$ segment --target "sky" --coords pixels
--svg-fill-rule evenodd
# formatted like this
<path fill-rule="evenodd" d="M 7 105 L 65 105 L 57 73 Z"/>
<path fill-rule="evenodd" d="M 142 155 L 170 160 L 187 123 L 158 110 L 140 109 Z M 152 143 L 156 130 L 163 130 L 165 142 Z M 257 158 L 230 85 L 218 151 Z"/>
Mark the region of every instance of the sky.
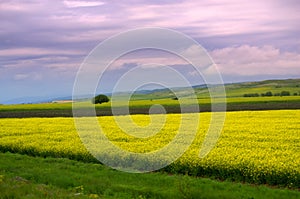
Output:
<path fill-rule="evenodd" d="M 296 0 L 254 0 L 250 1 L 242 0 L 156 0 L 152 1 L 138 0 L 117 1 L 59 0 L 0 0 L 0 103 L 5 103 L 12 99 L 17 98 L 40 96 L 71 96 L 75 78 L 81 64 L 93 48 L 106 39 L 127 30 L 146 27 L 158 27 L 172 29 L 183 33 L 192 38 L 205 48 L 215 63 L 225 83 L 274 79 L 300 78 L 300 2 Z M 115 81 L 124 72 L 123 68 L 131 68 L 138 65 L 150 63 L 167 64 L 179 69 L 186 77 L 190 77 L 193 83 L 197 84 L 195 73 L 182 66 L 186 66 L 181 60 L 165 53 L 146 51 L 142 53 L 133 53 L 115 61 L 107 72 L 105 77 L 106 83 L 102 91 L 108 93 L 111 89 L 109 81 Z"/>

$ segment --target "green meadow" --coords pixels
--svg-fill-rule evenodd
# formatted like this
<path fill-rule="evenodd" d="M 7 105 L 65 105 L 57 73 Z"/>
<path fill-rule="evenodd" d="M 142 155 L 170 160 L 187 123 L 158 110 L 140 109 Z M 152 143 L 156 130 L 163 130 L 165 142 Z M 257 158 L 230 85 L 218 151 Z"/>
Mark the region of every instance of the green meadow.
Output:
<path fill-rule="evenodd" d="M 152 198 L 221 198 L 228 199 L 253 198 L 296 199 L 300 197 L 300 192 L 296 190 L 282 189 L 276 189 L 262 185 L 256 185 L 226 181 L 223 182 L 206 178 L 200 178 L 190 177 L 186 175 L 170 175 L 167 173 L 158 173 L 136 174 L 126 173 L 110 169 L 100 164 L 87 163 L 61 158 L 46 158 L 8 153 L 0 153 L 0 198 L 99 198 L 135 198 L 139 199 Z"/>

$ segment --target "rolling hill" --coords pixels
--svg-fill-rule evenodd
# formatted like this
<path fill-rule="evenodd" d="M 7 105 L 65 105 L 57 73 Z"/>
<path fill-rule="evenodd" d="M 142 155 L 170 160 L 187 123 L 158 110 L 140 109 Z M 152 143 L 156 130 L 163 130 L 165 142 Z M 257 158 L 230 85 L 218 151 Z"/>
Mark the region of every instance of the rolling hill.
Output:
<path fill-rule="evenodd" d="M 237 97 L 243 97 L 244 94 L 256 93 L 260 95 L 270 91 L 274 95 L 282 92 L 283 91 L 288 91 L 292 95 L 300 95 L 300 79 L 288 79 L 284 80 L 269 80 L 254 82 L 246 82 L 227 84 L 224 85 L 226 92 L 226 97 L 230 98 Z M 158 90 L 146 91 L 138 91 L 134 93 L 131 99 L 134 100 L 158 99 L 172 98 L 174 95 L 170 89 L 156 89 Z M 209 94 L 208 87 L 214 85 L 197 85 L 192 87 L 193 88 L 198 98 L 208 98 Z M 184 92 L 189 88 L 173 88 L 176 92 L 184 96 Z M 126 93 L 121 94 L 126 96 Z M 186 95 L 185 97 L 191 97 Z"/>

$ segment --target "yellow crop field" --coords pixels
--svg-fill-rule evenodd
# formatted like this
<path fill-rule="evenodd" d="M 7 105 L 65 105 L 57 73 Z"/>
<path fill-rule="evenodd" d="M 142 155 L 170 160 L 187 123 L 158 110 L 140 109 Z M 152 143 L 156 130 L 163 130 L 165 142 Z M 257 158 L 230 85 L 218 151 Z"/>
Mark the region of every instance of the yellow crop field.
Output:
<path fill-rule="evenodd" d="M 211 113 L 198 113 L 186 114 L 192 118 L 193 114 L 200 114 L 200 128 L 193 142 L 183 156 L 170 165 L 162 169 L 167 172 L 188 174 L 198 176 L 208 176 L 220 179 L 228 179 L 262 184 L 281 185 L 299 188 L 300 184 L 300 110 L 277 110 L 275 111 L 251 111 L 227 112 L 224 127 L 218 142 L 211 152 L 205 158 L 199 158 L 199 151 L 209 125 Z M 26 118 L 22 119 L 0 119 L 0 150 L 39 156 L 65 157 L 85 161 L 96 161 L 82 143 L 76 130 L 73 118 Z M 116 123 L 113 116 L 98 117 L 98 120 L 105 134 L 111 142 L 124 150 L 139 153 L 145 153 L 158 150 L 168 144 L 175 137 L 180 126 L 181 114 L 168 114 L 164 115 L 153 115 L 152 118 L 160 128 L 154 126 L 148 131 L 158 131 L 154 136 L 139 138 L 126 134 Z M 131 116 L 117 116 L 120 122 L 131 117 L 138 126 L 148 126 L 151 118 L 147 115 L 133 115 Z M 185 135 L 187 139 L 193 134 L 186 130 Z M 113 154 L 106 154 L 110 158 L 115 158 Z M 134 134 L 134 128 L 128 127 Z M 191 119 L 191 123 L 196 122 Z"/>

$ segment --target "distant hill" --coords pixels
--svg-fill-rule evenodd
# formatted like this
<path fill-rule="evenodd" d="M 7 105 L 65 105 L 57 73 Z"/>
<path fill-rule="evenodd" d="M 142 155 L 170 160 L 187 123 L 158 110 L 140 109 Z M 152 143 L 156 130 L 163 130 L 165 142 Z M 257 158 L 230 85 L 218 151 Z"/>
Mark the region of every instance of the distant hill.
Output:
<path fill-rule="evenodd" d="M 283 91 L 288 91 L 292 95 L 296 93 L 297 93 L 298 96 L 300 93 L 300 79 L 288 79 L 284 80 L 269 80 L 253 82 L 246 82 L 230 84 L 226 84 L 225 89 L 226 87 L 226 92 L 228 97 L 241 97 L 245 94 L 250 93 L 255 93 L 260 94 L 268 92 L 272 92 L 272 94 L 277 94 L 282 92 Z"/>
<path fill-rule="evenodd" d="M 287 91 L 291 93 L 291 96 L 295 94 L 300 95 L 300 79 L 287 79 L 283 80 L 270 80 L 251 82 L 243 82 L 237 83 L 225 84 L 226 96 L 231 98 L 232 97 L 243 97 L 244 94 L 252 94 L 256 93 L 260 95 L 260 94 L 265 93 L 270 91 L 274 94 L 279 93 L 283 91 Z M 156 99 L 162 99 L 171 98 L 175 97 L 172 90 L 184 97 L 191 97 L 189 92 L 187 92 L 189 88 L 185 87 L 175 88 L 169 89 L 167 88 L 163 89 L 143 90 L 139 90 L 133 93 L 130 100 Z M 73 96 L 67 96 L 63 97 L 59 96 L 55 96 L 53 97 L 29 97 L 14 99 L 2 103 L 6 104 L 10 104 L 33 103 L 45 103 L 54 101 L 67 100 L 71 100 Z M 208 98 L 209 96 L 208 87 L 213 85 L 207 85 L 203 84 L 201 85 L 196 85 L 192 86 L 197 97 L 200 98 Z M 121 92 L 114 95 L 120 99 L 124 98 L 130 94 L 130 92 Z M 111 93 L 107 93 L 107 95 L 111 95 Z M 86 99 L 88 97 L 83 97 Z"/>
<path fill-rule="evenodd" d="M 48 103 L 54 101 L 66 100 L 70 100 L 73 98 L 70 96 L 37 96 L 33 97 L 27 97 L 17 98 L 2 102 L 4 103 L 2 104 L 33 104 L 44 103 Z"/>
<path fill-rule="evenodd" d="M 260 95 L 263 93 L 270 92 L 273 94 L 281 93 L 283 91 L 288 91 L 292 96 L 296 93 L 300 96 L 300 79 L 288 79 L 284 80 L 269 80 L 253 82 L 245 82 L 226 84 L 224 85 L 226 92 L 226 97 L 242 97 L 246 94 L 256 93 Z M 174 95 L 170 89 L 158 89 L 160 90 L 145 91 L 141 92 L 139 91 L 135 92 L 132 98 L 137 100 L 142 99 L 162 99 L 167 98 L 174 97 Z M 208 87 L 213 85 L 194 85 L 193 88 L 198 98 L 205 98 L 209 97 Z M 175 88 L 176 92 L 184 96 L 184 92 L 189 88 Z M 185 97 L 191 97 L 186 95 Z"/>

